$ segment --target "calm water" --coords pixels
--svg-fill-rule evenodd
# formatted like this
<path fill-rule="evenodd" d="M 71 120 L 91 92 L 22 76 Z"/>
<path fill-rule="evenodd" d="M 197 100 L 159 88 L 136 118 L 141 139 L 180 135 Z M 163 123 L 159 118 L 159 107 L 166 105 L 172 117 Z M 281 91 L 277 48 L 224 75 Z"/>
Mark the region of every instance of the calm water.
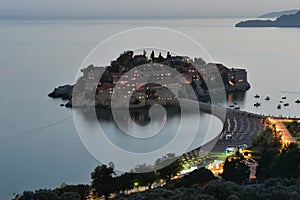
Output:
<path fill-rule="evenodd" d="M 0 120 L 1 124 L 0 143 L 0 199 L 8 199 L 15 192 L 47 187 L 57 187 L 63 182 L 73 184 L 89 182 L 90 173 L 99 162 L 90 155 L 81 143 L 76 131 L 73 120 L 68 117 L 72 115 L 71 110 L 58 107 L 61 101 L 47 98 L 47 93 L 60 84 L 73 82 L 78 68 L 89 51 L 100 42 L 113 34 L 129 29 L 146 26 L 155 26 L 171 28 L 182 32 L 192 37 L 202 44 L 216 62 L 220 62 L 230 67 L 238 67 L 247 68 L 249 80 L 252 87 L 247 93 L 243 101 L 237 101 L 242 109 L 263 114 L 300 116 L 300 106 L 293 102 L 300 97 L 299 81 L 300 45 L 300 29 L 286 28 L 263 28 L 237 29 L 232 26 L 241 19 L 186 19 L 184 20 L 113 20 L 99 21 L 0 21 L 0 60 L 1 64 L 0 83 L 1 91 Z M 287 96 L 286 102 L 290 103 L 289 107 L 278 110 L 276 108 L 281 96 Z M 187 55 L 192 57 L 201 55 L 191 48 Z M 252 106 L 257 102 L 261 102 L 262 106 L 256 109 Z M 260 94 L 263 98 L 258 100 L 253 98 L 256 93 Z M 117 134 L 111 125 L 107 124 L 107 129 Z M 271 97 L 270 101 L 263 100 L 266 95 Z M 62 123 L 53 124 L 66 118 Z M 44 129 L 35 130 L 45 126 L 50 126 Z"/>

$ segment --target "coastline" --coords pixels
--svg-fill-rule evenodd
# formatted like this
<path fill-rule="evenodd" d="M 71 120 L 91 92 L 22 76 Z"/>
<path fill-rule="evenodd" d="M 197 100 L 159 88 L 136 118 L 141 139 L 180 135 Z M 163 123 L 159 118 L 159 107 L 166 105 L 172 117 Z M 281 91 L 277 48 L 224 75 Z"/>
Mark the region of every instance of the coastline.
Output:
<path fill-rule="evenodd" d="M 242 21 L 236 24 L 235 27 L 269 27 L 288 28 L 299 28 L 300 26 L 300 21 L 299 23 L 300 17 L 300 11 L 296 12 L 298 13 L 287 15 L 283 15 L 277 18 L 274 21 L 270 20 L 254 20 Z"/>
<path fill-rule="evenodd" d="M 129 29 L 132 25 L 132 21 L 122 23 L 120 28 L 117 21 L 103 24 L 98 21 L 91 26 L 82 28 L 81 22 L 69 24 L 62 22 L 49 24 L 45 23 L 27 24 L 26 34 L 10 34 L 1 38 L 3 43 L 7 44 L 7 49 L 15 48 L 15 41 L 25 41 L 32 42 L 31 47 L 32 55 L 36 55 L 34 63 L 28 61 L 24 55 L 28 55 L 28 50 L 23 43 L 18 51 L 4 51 L 3 74 L 2 85 L 13 84 L 19 84 L 15 87 L 7 87 L 3 92 L 2 112 L 3 116 L 3 138 L 10 137 L 17 133 L 45 125 L 49 122 L 54 122 L 71 114 L 71 110 L 58 107 L 60 103 L 67 103 L 59 99 L 55 100 L 45 97 L 47 92 L 68 80 L 73 81 L 72 76 L 77 70 L 77 65 L 86 54 L 83 49 L 89 50 L 92 44 L 96 44 L 103 35 L 108 35 L 118 29 Z M 242 110 L 273 115 L 273 111 L 269 111 L 265 101 L 258 112 L 253 108 L 253 94 L 258 93 L 264 95 L 270 95 L 274 102 L 268 102 L 275 111 L 278 102 L 282 95 L 290 95 L 286 93 L 278 92 L 276 90 L 298 91 L 296 84 L 290 84 L 291 80 L 295 82 L 297 77 L 293 76 L 293 72 L 297 72 L 297 59 L 291 49 L 298 50 L 297 43 L 298 33 L 297 29 L 264 29 L 236 31 L 232 25 L 238 19 L 215 20 L 204 20 L 177 22 L 172 27 L 185 30 L 198 40 L 215 41 L 207 45 L 210 51 L 217 54 L 219 60 L 226 61 L 230 64 L 238 63 L 246 66 L 250 76 L 252 88 L 244 99 L 244 106 L 238 102 Z M 62 180 L 72 183 L 84 182 L 90 184 L 89 174 L 91 167 L 97 164 L 78 144 L 77 135 L 74 131 L 72 120 L 58 126 L 26 136 L 22 136 L 11 142 L 6 142 L 2 144 L 4 152 L 9 152 L 8 156 L 4 155 L 2 169 L 3 175 L 2 184 L 3 192 L 1 198 L 6 199 L 3 195 L 10 194 L 20 191 L 19 185 L 25 185 L 27 190 L 31 189 L 58 186 Z M 8 33 L 16 33 L 16 28 L 25 26 L 24 22 L 3 22 L 4 31 Z M 280 109 L 281 114 L 285 116 L 294 116 L 291 111 L 299 109 L 298 105 L 291 104 L 289 109 Z M 82 48 L 74 48 L 73 38 L 81 38 L 82 30 L 86 29 L 89 34 L 90 38 L 82 38 L 77 44 Z M 49 38 L 57 39 L 57 43 L 50 45 L 48 50 L 40 51 L 45 45 Z M 10 173 L 11 171 L 25 171 L 25 180 Z M 257 39 L 254 44 L 251 40 L 248 45 L 243 45 L 250 33 Z M 264 86 L 264 82 L 270 84 L 276 91 L 259 90 Z M 283 71 L 277 70 L 272 77 L 268 75 L 268 68 L 279 69 L 283 66 Z M 23 74 L 19 79 L 13 82 L 12 72 L 17 72 Z M 221 41 L 212 40 L 216 31 L 225 39 Z M 74 37 L 68 37 L 69 34 L 61 35 L 54 30 L 61 30 L 68 34 L 71 29 Z M 290 103 L 297 99 L 300 95 L 287 96 Z M 277 81 L 277 77 L 284 73 L 287 81 Z M 140 20 L 141 25 L 150 26 L 154 24 Z M 66 158 L 64 152 L 72 151 L 71 158 Z M 202 36 L 197 29 L 192 28 L 197 26 L 204 30 Z M 23 160 L 31 161 L 18 166 L 18 162 Z M 40 38 L 30 37 L 40 31 Z M 154 22 L 160 26 L 164 26 L 167 22 Z M 265 55 L 264 60 L 260 59 L 256 55 Z M 226 53 L 228 49 L 230 43 L 232 53 Z M 26 186 L 26 180 L 31 179 L 31 184 Z M 40 149 L 36 151 L 38 143 L 42 145 Z M 38 171 L 42 170 L 40 176 L 35 176 Z M 40 168 L 41 163 L 48 167 Z M 208 21 L 212 28 L 206 27 Z M 264 37 L 270 33 L 273 37 Z M 10 57 L 19 59 L 11 61 Z M 68 168 L 73 169 L 71 175 Z M 39 72 L 38 76 L 32 76 Z M 286 42 L 282 43 L 284 37 Z M 240 60 L 235 60 L 234 56 Z M 75 59 L 65 59 L 69 57 Z M 280 113 L 274 115 L 278 117 Z M 249 109 L 245 108 L 247 104 Z M 237 53 L 241 52 L 242 56 Z"/>

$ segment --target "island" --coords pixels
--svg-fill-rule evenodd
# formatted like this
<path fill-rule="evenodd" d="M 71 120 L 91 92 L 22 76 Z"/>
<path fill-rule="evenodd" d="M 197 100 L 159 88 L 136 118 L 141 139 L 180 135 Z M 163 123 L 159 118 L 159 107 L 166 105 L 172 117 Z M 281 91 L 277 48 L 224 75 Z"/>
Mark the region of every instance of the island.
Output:
<path fill-rule="evenodd" d="M 121 92 L 117 93 L 121 99 L 129 99 L 131 107 L 141 108 L 154 103 L 158 103 L 165 106 L 170 106 L 178 104 L 177 96 L 183 96 L 189 93 L 189 89 L 193 89 L 199 101 L 209 101 L 209 97 L 215 93 L 220 93 L 217 89 L 208 91 L 208 84 L 216 84 L 217 75 L 221 75 L 222 81 L 223 82 L 227 93 L 244 92 L 251 88 L 247 80 L 247 71 L 244 69 L 234 68 L 230 68 L 218 63 L 207 63 L 201 58 L 196 58 L 192 59 L 186 56 L 174 56 L 168 53 L 164 58 L 160 52 L 157 58 L 153 50 L 148 57 L 146 50 L 142 54 L 134 55 L 134 51 L 125 51 L 115 60 L 111 61 L 110 66 L 102 67 L 91 64 L 85 68 L 81 69 L 83 75 L 78 79 L 74 85 L 64 85 L 54 89 L 48 96 L 54 98 L 60 98 L 69 100 L 65 107 L 73 107 L 94 106 L 110 108 L 111 104 L 111 100 L 117 89 Z M 145 84 L 145 78 L 152 81 Z M 77 98 L 76 101 L 72 98 Z"/>
<path fill-rule="evenodd" d="M 275 20 L 252 20 L 244 21 L 240 22 L 235 25 L 237 27 L 300 27 L 300 12 L 299 10 L 296 14 L 286 15 L 284 15 L 280 17 Z"/>
<path fill-rule="evenodd" d="M 284 15 L 290 15 L 295 14 L 300 11 L 300 10 L 296 9 L 292 9 L 294 10 L 288 10 L 276 12 L 272 12 L 265 14 L 262 15 L 257 18 L 278 18 Z"/>

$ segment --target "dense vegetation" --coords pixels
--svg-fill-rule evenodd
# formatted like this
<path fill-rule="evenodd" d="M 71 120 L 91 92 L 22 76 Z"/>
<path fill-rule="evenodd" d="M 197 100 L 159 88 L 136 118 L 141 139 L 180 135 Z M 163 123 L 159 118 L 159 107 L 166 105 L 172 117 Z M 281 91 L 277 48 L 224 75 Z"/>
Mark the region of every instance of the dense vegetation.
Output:
<path fill-rule="evenodd" d="M 128 172 L 118 176 L 116 176 L 113 168 L 105 165 L 98 166 L 91 174 L 92 182 L 91 186 L 93 193 L 93 197 L 100 197 L 104 196 L 107 200 L 111 194 L 116 193 L 122 193 L 125 191 L 131 190 L 134 188 L 142 187 L 151 188 L 154 181 L 159 180 L 164 180 L 168 181 L 174 176 L 182 170 L 182 165 L 180 161 L 176 158 L 174 154 L 168 154 L 161 158 L 156 160 L 154 166 L 143 164 L 145 165 L 140 165 L 130 172 Z M 167 166 L 154 171 L 152 169 L 156 166 Z"/>
<path fill-rule="evenodd" d="M 31 191 L 25 191 L 20 198 L 16 197 L 15 199 L 22 200 L 85 200 L 86 198 L 89 194 L 90 190 L 90 186 L 88 185 L 81 185 L 83 184 L 77 185 L 68 185 L 62 184 L 59 188 L 52 190 L 48 189 L 44 189 L 36 190 L 35 192 Z"/>
<path fill-rule="evenodd" d="M 227 159 L 224 165 L 224 171 L 222 175 L 222 180 L 217 180 L 209 170 L 203 168 L 195 170 L 187 175 L 179 179 L 173 179 L 182 169 L 182 164 L 172 153 L 157 160 L 153 166 L 149 165 L 140 165 L 131 171 L 117 176 L 113 168 L 105 165 L 97 166 L 91 174 L 92 183 L 91 188 L 87 185 L 81 185 L 73 186 L 64 184 L 58 188 L 53 190 L 38 190 L 34 192 L 30 191 L 24 192 L 20 200 L 83 200 L 92 192 L 95 198 L 100 197 L 120 199 L 186 199 L 196 199 L 213 200 L 217 199 L 232 200 L 244 199 L 255 200 L 276 199 L 281 200 L 300 199 L 300 150 L 297 144 L 292 143 L 287 146 L 283 145 L 280 134 L 275 131 L 271 127 L 256 137 L 253 141 L 252 149 L 260 153 L 260 156 L 256 158 L 259 164 L 256 175 L 258 179 L 249 183 L 249 167 L 245 164 L 244 159 L 239 153 Z M 147 191 L 128 194 L 130 190 L 140 188 L 142 186 Z M 163 166 L 171 160 L 172 163 L 166 167 L 153 171 L 154 165 Z M 152 185 L 159 180 L 164 180 L 165 185 L 161 187 L 157 184 L 154 190 Z M 150 171 L 145 173 L 136 173 L 148 171 Z"/>
<path fill-rule="evenodd" d="M 171 190 L 164 188 L 159 188 L 143 192 L 135 193 L 131 195 L 123 197 L 119 197 L 115 199 L 121 200 L 154 199 L 152 200 L 179 199 L 185 199 L 190 200 L 190 199 L 213 200 L 296 200 L 300 199 L 300 178 L 293 178 L 291 179 L 270 179 L 261 184 L 257 184 L 241 186 L 232 182 L 220 180 L 212 181 L 207 185 L 203 187 L 196 185 L 187 188 L 183 187 Z"/>
<path fill-rule="evenodd" d="M 300 122 L 299 124 L 296 120 L 290 123 L 285 123 L 286 127 L 289 131 L 293 137 L 300 138 Z"/>
<path fill-rule="evenodd" d="M 236 156 L 228 157 L 226 160 L 223 169 L 224 171 L 222 175 L 222 178 L 225 180 L 234 182 L 238 184 L 245 184 L 246 181 L 248 181 L 250 175 L 250 171 L 249 167 L 245 164 L 244 159 L 241 155 L 234 155 Z"/>
<path fill-rule="evenodd" d="M 269 178 L 283 178 L 300 177 L 300 149 L 296 143 L 292 143 L 288 145 L 285 145 L 282 143 L 280 134 L 275 131 L 271 129 L 267 129 L 267 130 L 257 137 L 253 142 L 253 147 L 261 152 L 261 156 L 258 161 L 259 165 L 257 171 L 257 178 L 260 180 L 265 180 Z"/>

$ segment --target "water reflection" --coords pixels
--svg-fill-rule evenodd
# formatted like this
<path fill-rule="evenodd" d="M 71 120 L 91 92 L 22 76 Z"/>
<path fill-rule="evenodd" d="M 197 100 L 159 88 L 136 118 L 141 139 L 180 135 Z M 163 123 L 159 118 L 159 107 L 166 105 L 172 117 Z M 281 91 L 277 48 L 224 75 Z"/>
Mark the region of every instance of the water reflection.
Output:
<path fill-rule="evenodd" d="M 191 124 L 195 118 L 199 118 L 199 116 L 193 115 L 185 116 L 184 123 L 184 129 L 180 127 L 182 119 L 180 109 L 176 107 L 165 107 L 166 111 L 164 118 L 166 122 L 162 130 L 157 134 L 149 138 L 140 138 L 132 137 L 122 131 L 114 121 L 114 117 L 109 109 L 101 108 L 96 108 L 97 120 L 91 120 L 94 114 L 92 110 L 75 109 L 83 119 L 81 124 L 77 124 L 81 130 L 81 134 L 86 134 L 80 137 L 88 137 L 97 134 L 102 134 L 98 131 L 100 126 L 107 139 L 115 146 L 131 153 L 137 154 L 141 154 L 150 152 L 154 152 L 165 147 L 170 143 L 174 143 L 167 153 L 174 153 L 179 156 L 182 152 L 179 149 L 189 143 L 189 145 L 186 152 L 197 148 L 216 138 L 223 128 L 221 121 L 217 118 L 211 115 L 203 113 L 200 113 L 200 118 L 197 130 L 195 130 L 193 125 Z M 130 112 L 131 120 L 125 118 L 124 121 L 132 121 L 143 126 L 149 123 L 150 119 L 148 109 L 131 109 Z M 111 153 L 109 162 L 125 158 L 119 158 L 119 155 Z M 159 157 L 163 156 L 163 154 L 149 159 L 150 163 Z M 97 141 L 99 146 L 105 146 L 102 141 Z M 154 121 L 153 126 L 159 124 L 154 117 Z M 182 129 L 185 131 L 178 134 L 178 129 Z"/>

